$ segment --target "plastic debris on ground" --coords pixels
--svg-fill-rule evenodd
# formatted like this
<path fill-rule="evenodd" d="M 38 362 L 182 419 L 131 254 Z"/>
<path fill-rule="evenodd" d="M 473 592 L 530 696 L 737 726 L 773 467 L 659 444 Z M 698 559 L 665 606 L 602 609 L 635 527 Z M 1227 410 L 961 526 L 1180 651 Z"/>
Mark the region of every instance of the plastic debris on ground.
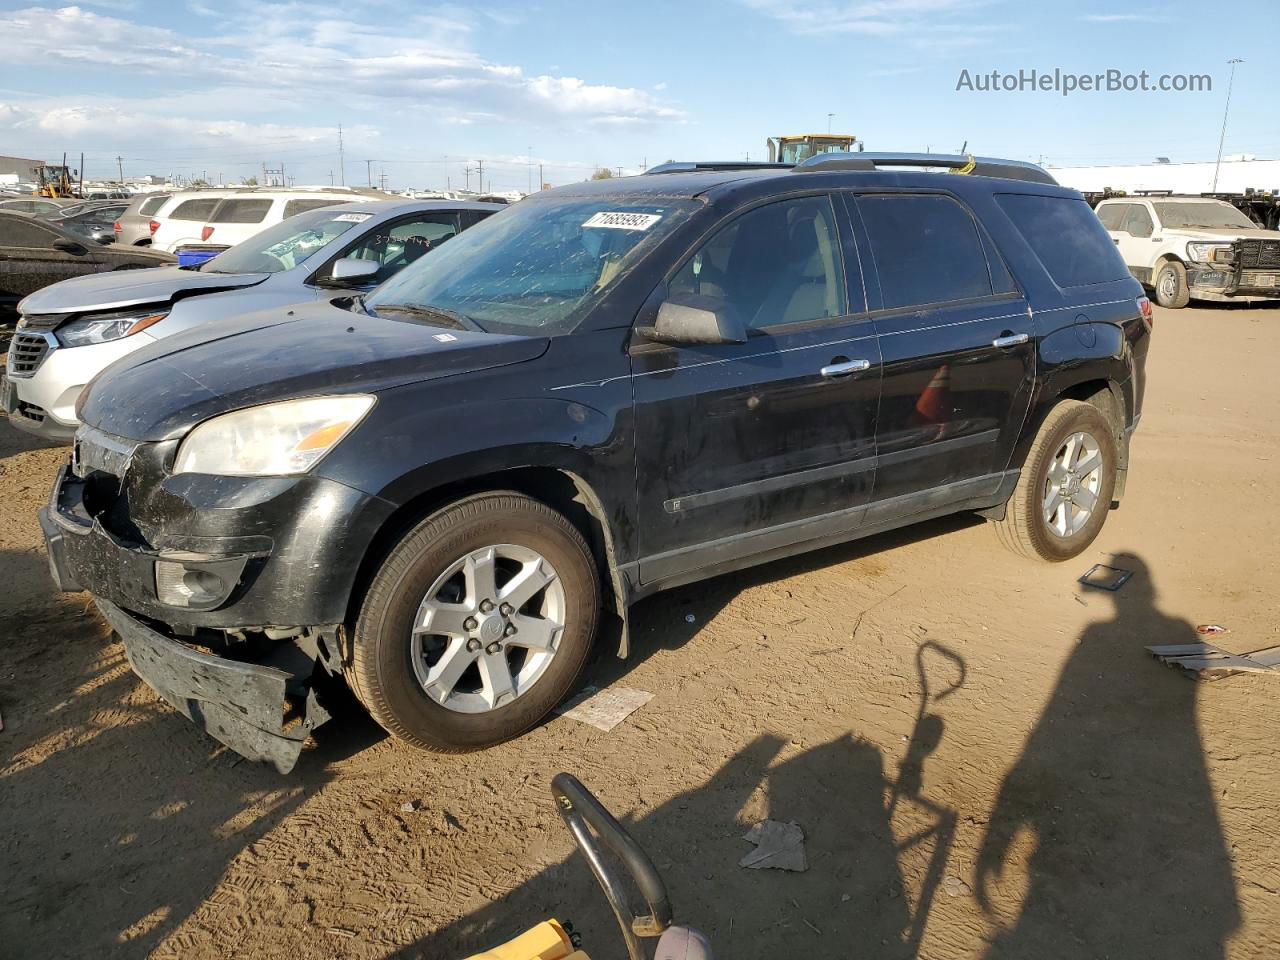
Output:
<path fill-rule="evenodd" d="M 1240 654 L 1229 652 L 1207 642 L 1175 645 L 1148 646 L 1146 650 L 1167 665 L 1182 668 L 1192 673 L 1198 679 L 1211 681 L 1242 673 L 1262 673 L 1280 676 L 1280 646 L 1272 647 Z"/>
<path fill-rule="evenodd" d="M 744 836 L 744 840 L 756 844 L 756 848 L 741 859 L 738 866 L 750 869 L 778 869 L 795 872 L 804 872 L 808 869 L 803 830 L 798 823 L 767 820 L 755 824 Z"/>
<path fill-rule="evenodd" d="M 1133 575 L 1132 571 L 1113 567 L 1103 564 L 1095 564 L 1077 581 L 1085 586 L 1114 592 L 1126 583 Z"/>
<path fill-rule="evenodd" d="M 654 694 L 636 689 L 621 687 L 613 687 L 602 690 L 594 687 L 588 687 L 556 711 L 561 715 L 587 724 L 605 732 L 611 731 L 633 713 L 652 699 Z"/>
<path fill-rule="evenodd" d="M 1196 632 L 1201 635 L 1206 635 L 1213 636 L 1225 634 L 1230 632 L 1228 628 L 1217 624 L 1201 624 L 1196 626 Z"/>

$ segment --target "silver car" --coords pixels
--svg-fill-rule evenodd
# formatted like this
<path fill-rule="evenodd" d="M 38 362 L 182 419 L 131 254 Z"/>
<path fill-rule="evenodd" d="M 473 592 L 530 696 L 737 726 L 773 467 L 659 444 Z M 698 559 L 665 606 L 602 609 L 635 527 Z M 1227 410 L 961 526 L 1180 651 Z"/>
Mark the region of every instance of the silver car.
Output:
<path fill-rule="evenodd" d="M 386 200 L 342 204 L 298 214 L 192 268 L 179 266 L 81 277 L 59 282 L 31 294 L 19 304 L 19 321 L 10 346 L 6 373 L 0 380 L 0 402 L 14 426 L 49 439 L 70 441 L 78 425 L 74 406 L 86 384 L 109 364 L 163 337 L 254 310 L 366 292 L 444 241 L 505 207 L 498 204 L 446 201 Z"/>

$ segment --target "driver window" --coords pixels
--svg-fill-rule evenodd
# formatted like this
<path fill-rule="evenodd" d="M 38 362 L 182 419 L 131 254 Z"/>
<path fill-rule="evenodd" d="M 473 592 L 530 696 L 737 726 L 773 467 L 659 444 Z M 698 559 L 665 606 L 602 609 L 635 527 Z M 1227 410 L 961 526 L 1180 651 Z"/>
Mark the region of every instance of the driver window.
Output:
<path fill-rule="evenodd" d="M 829 197 L 815 196 L 777 202 L 751 210 L 723 228 L 690 257 L 668 285 L 668 296 L 695 295 L 719 298 L 741 317 L 748 328 L 758 330 L 773 326 L 841 316 L 847 313 L 837 231 Z"/>
<path fill-rule="evenodd" d="M 402 221 L 388 228 L 384 225 L 368 235 L 346 253 L 345 257 L 378 261 L 382 267 L 376 277 L 380 282 L 451 238 L 458 232 L 456 216 L 449 214 L 430 214 L 407 221 Z"/>
<path fill-rule="evenodd" d="M 1122 229 L 1135 237 L 1144 238 L 1150 237 L 1153 232 L 1153 221 L 1146 208 L 1139 204 L 1132 204 Z"/>

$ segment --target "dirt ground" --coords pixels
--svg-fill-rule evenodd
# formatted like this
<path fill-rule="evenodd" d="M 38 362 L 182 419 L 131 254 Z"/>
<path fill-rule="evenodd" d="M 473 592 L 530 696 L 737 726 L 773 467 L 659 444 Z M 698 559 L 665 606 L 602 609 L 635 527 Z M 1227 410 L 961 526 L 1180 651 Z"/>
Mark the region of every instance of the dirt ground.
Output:
<path fill-rule="evenodd" d="M 1061 566 L 1035 565 L 1003 552 L 980 520 L 952 518 L 673 591 L 636 608 L 633 660 L 601 659 L 590 681 L 649 690 L 655 698 L 610 734 L 558 717 L 516 742 L 462 758 L 420 754 L 387 738 L 353 706 L 339 713 L 289 777 L 236 758 L 197 731 L 136 680 L 85 597 L 53 594 L 34 517 L 64 451 L 39 447 L 0 423 L 0 712 L 0 956 L 15 957 L 455 958 L 494 944 L 549 914 L 574 921 L 593 957 L 623 956 L 610 914 L 547 797 L 551 775 L 573 771 L 628 823 L 665 874 L 678 917 L 707 931 L 721 957 L 1263 959 L 1280 956 L 1279 678 L 1246 676 L 1200 685 L 1152 660 L 1143 645 L 1191 640 L 1197 622 L 1229 625 L 1221 645 L 1243 651 L 1280 643 L 1280 385 L 1280 309 L 1157 310 L 1145 418 L 1136 438 L 1127 498 L 1087 556 Z M 810 864 L 805 874 L 740 869 L 747 827 L 766 816 L 803 825 Z M 1136 576 L 1116 595 L 1083 589 L 1074 581 L 1091 564 L 1113 557 Z"/>

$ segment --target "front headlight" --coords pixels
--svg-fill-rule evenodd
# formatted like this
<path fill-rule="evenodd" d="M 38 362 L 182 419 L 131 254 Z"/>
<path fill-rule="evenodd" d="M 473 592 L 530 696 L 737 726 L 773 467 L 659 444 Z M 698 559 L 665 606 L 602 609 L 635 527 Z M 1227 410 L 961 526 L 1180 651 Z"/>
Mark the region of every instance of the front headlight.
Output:
<path fill-rule="evenodd" d="M 1189 242 L 1187 246 L 1188 259 L 1197 262 L 1209 262 L 1214 258 L 1216 251 L 1230 251 L 1230 244 L 1207 242 Z"/>
<path fill-rule="evenodd" d="M 237 410 L 201 423 L 188 434 L 179 447 L 173 472 L 222 475 L 279 476 L 305 473 L 361 421 L 374 404 L 374 397 L 367 395 L 348 395 L 290 400 Z"/>
<path fill-rule="evenodd" d="M 117 340 L 141 331 L 165 318 L 168 313 L 145 310 L 113 313 L 79 318 L 59 328 L 56 332 L 59 341 L 66 347 L 77 347 Z"/>

